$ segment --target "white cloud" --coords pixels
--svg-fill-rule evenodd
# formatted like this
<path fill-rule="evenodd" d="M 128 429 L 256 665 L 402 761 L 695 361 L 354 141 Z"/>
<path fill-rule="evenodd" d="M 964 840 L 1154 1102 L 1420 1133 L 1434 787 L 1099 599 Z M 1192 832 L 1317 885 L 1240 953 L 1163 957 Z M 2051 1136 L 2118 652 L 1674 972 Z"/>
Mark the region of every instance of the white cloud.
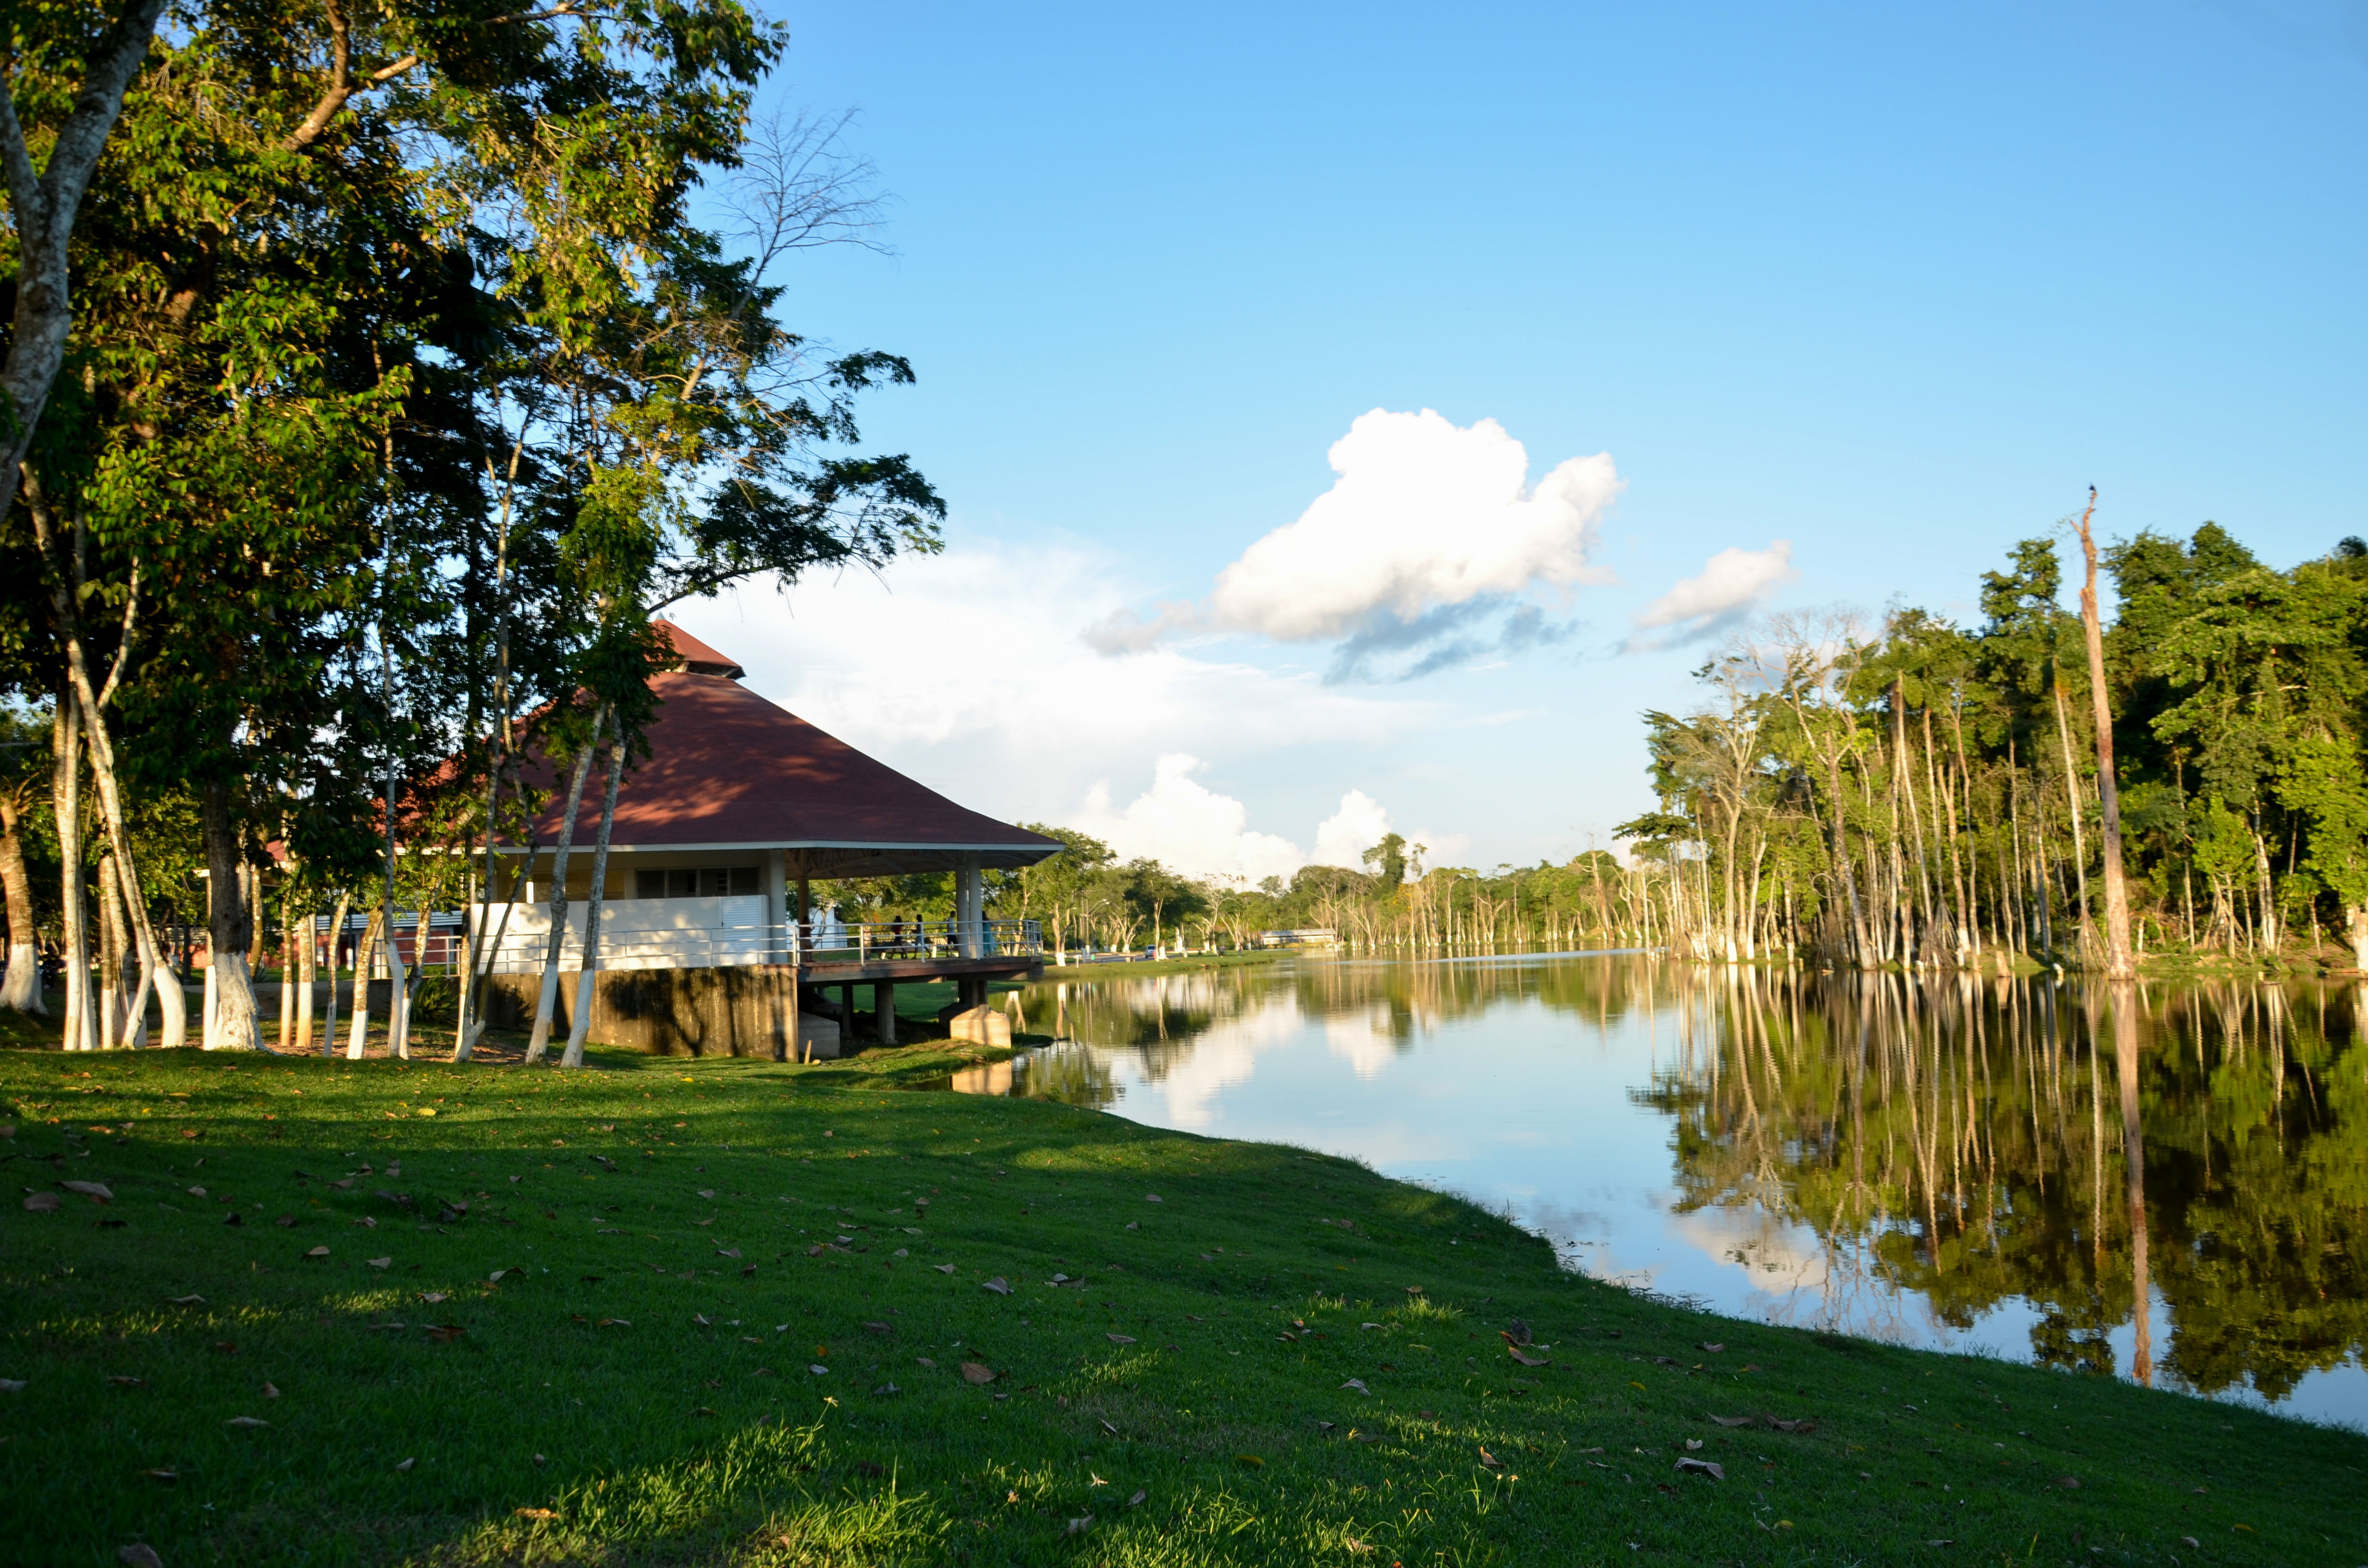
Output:
<path fill-rule="evenodd" d="M 1113 810 L 1108 785 L 1099 783 L 1089 791 L 1084 811 L 1069 815 L 1074 825 L 1107 841 L 1121 858 L 1150 857 L 1189 876 L 1242 880 L 1252 885 L 1270 875 L 1288 879 L 1305 860 L 1298 846 L 1279 836 L 1247 830 L 1247 808 L 1237 799 L 1214 793 L 1190 776 L 1206 765 L 1180 752 L 1158 757 L 1152 787 L 1121 812 Z"/>
<path fill-rule="evenodd" d="M 862 574 L 809 581 L 784 598 L 765 584 L 678 608 L 673 619 L 746 665 L 751 688 L 962 802 L 1008 820 L 1061 820 L 1096 779 L 1139 775 L 1151 759 L 1172 752 L 1304 772 L 1345 753 L 1381 752 L 1436 720 L 1430 703 L 1328 688 L 1316 677 L 1160 648 L 1121 662 L 1094 657 L 1080 645 L 1081 634 L 1132 597 L 1105 562 L 1078 551 L 977 540 L 937 556 L 899 562 L 884 581 Z"/>
<path fill-rule="evenodd" d="M 1760 551 L 1730 547 L 1710 557 L 1702 574 L 1683 580 L 1634 616 L 1635 631 L 1624 645 L 1631 653 L 1711 637 L 1753 611 L 1778 585 L 1798 579 L 1800 573 L 1791 565 L 1792 543 L 1780 539 Z"/>
<path fill-rule="evenodd" d="M 1342 799 L 1338 811 L 1317 827 L 1311 864 L 1361 869 L 1363 851 L 1378 844 L 1390 831 L 1390 817 L 1386 810 L 1361 790 L 1352 790 Z"/>
<path fill-rule="evenodd" d="M 1295 521 L 1260 539 L 1220 574 L 1210 605 L 1213 619 L 1225 626 L 1287 642 L 1348 637 L 1386 616 L 1406 624 L 1441 608 L 1518 593 L 1540 584 L 1566 587 L 1609 578 L 1588 560 L 1600 519 L 1622 487 L 1609 453 L 1565 460 L 1529 487 L 1527 450 L 1491 418 L 1460 428 L 1434 411 L 1400 414 L 1377 408 L 1359 417 L 1327 455 L 1339 479 Z"/>

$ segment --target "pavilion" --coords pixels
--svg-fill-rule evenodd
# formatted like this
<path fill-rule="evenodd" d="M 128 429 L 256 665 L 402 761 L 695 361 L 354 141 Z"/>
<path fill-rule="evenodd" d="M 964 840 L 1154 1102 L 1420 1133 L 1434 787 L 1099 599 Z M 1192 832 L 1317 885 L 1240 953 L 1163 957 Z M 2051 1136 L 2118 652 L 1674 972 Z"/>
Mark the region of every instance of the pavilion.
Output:
<path fill-rule="evenodd" d="M 677 665 L 650 676 L 658 709 L 646 732 L 649 756 L 620 780 L 605 880 L 591 1038 L 661 1051 L 795 1057 L 837 1055 L 859 984 L 872 987 L 878 1038 L 893 1043 L 895 983 L 954 979 L 964 1008 L 984 1003 L 989 980 L 1042 974 L 1042 944 L 1033 922 L 986 919 L 983 871 L 1030 866 L 1060 851 L 1060 843 L 965 808 L 748 690 L 741 665 L 670 623 L 659 621 Z M 549 935 L 549 877 L 564 807 L 557 789 L 526 844 L 496 845 L 499 871 L 475 922 L 493 948 L 492 968 L 505 1023 L 531 1015 Z M 810 896 L 811 881 L 953 872 L 957 904 L 951 921 L 818 926 Z M 562 944 L 561 1012 L 573 1005 L 598 826 L 600 778 L 587 779 L 568 862 L 569 928 Z M 542 785 L 553 784 L 553 768 L 537 757 Z"/>

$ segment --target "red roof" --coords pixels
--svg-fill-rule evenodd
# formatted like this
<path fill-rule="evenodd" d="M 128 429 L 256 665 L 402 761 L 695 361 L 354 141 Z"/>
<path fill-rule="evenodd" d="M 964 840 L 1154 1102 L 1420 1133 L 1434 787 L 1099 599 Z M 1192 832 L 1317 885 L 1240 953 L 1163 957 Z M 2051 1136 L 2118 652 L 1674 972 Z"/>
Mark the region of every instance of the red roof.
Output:
<path fill-rule="evenodd" d="M 664 671 L 649 678 L 660 705 L 647 733 L 650 756 L 621 779 L 610 846 L 615 851 L 787 849 L 791 876 L 872 876 L 952 869 L 973 854 L 984 867 L 1030 865 L 1060 850 L 1060 843 L 966 809 L 730 680 L 714 675 Z M 602 777 L 588 775 L 574 842 L 579 851 L 596 843 Z M 564 804 L 564 781 L 536 825 L 536 842 L 545 847 L 556 839 Z M 709 650 L 676 631 L 677 645 Z M 548 764 L 541 765 L 539 784 L 552 786 Z"/>
<path fill-rule="evenodd" d="M 689 673 L 723 676 L 736 680 L 744 677 L 746 672 L 742 666 L 671 622 L 660 619 L 650 623 L 668 643 Z"/>

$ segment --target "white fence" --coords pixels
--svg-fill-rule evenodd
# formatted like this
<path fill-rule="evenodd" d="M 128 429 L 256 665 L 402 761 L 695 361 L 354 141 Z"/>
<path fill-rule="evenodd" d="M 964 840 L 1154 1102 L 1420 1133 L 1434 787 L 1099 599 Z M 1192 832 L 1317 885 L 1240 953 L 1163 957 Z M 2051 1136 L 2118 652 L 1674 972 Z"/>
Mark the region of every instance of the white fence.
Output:
<path fill-rule="evenodd" d="M 768 920 L 768 900 L 757 895 L 603 901 L 598 962 L 602 971 L 734 967 L 790 962 L 794 955 L 794 935 L 787 923 Z M 472 924 L 490 943 L 498 936 L 490 968 L 495 973 L 541 972 L 552 927 L 547 903 L 473 908 Z M 587 905 L 572 901 L 562 943 L 560 968 L 580 969 Z"/>
<path fill-rule="evenodd" d="M 603 901 L 598 963 L 602 971 L 721 968 L 794 962 L 800 956 L 800 928 L 792 923 L 768 920 L 768 902 L 761 894 Z M 903 959 L 943 960 L 1039 954 L 1043 950 L 1039 923 L 1033 920 L 916 921 L 847 925 L 822 923 L 806 926 L 803 958 L 811 962 L 865 962 Z M 471 924 L 489 942 L 499 937 L 490 967 L 493 973 L 541 972 L 552 927 L 547 903 L 473 908 Z M 572 901 L 561 951 L 561 969 L 580 967 L 587 905 Z"/>

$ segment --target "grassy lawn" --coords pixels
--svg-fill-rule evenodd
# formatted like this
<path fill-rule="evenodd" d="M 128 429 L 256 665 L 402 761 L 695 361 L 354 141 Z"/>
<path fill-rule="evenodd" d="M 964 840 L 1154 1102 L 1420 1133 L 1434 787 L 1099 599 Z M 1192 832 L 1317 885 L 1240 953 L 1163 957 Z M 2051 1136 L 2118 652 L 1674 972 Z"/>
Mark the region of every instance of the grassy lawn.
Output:
<path fill-rule="evenodd" d="M 163 1563 L 395 1562 L 1181 1564 L 2368 1562 L 2368 1439 L 2097 1379 L 1909 1352 L 1692 1313 L 1563 1274 L 1543 1244 L 1466 1204 L 1287 1148 L 1211 1142 L 1048 1104 L 908 1091 L 955 1059 L 923 1046 L 812 1067 L 601 1054 L 592 1071 L 222 1056 L 0 1051 L 0 1165 L 10 1176 L 0 1234 L 0 1505 L 9 1562 L 103 1565 L 144 1541 Z M 1519 1319 L 1535 1341 L 1518 1360 L 1499 1331 Z"/>

